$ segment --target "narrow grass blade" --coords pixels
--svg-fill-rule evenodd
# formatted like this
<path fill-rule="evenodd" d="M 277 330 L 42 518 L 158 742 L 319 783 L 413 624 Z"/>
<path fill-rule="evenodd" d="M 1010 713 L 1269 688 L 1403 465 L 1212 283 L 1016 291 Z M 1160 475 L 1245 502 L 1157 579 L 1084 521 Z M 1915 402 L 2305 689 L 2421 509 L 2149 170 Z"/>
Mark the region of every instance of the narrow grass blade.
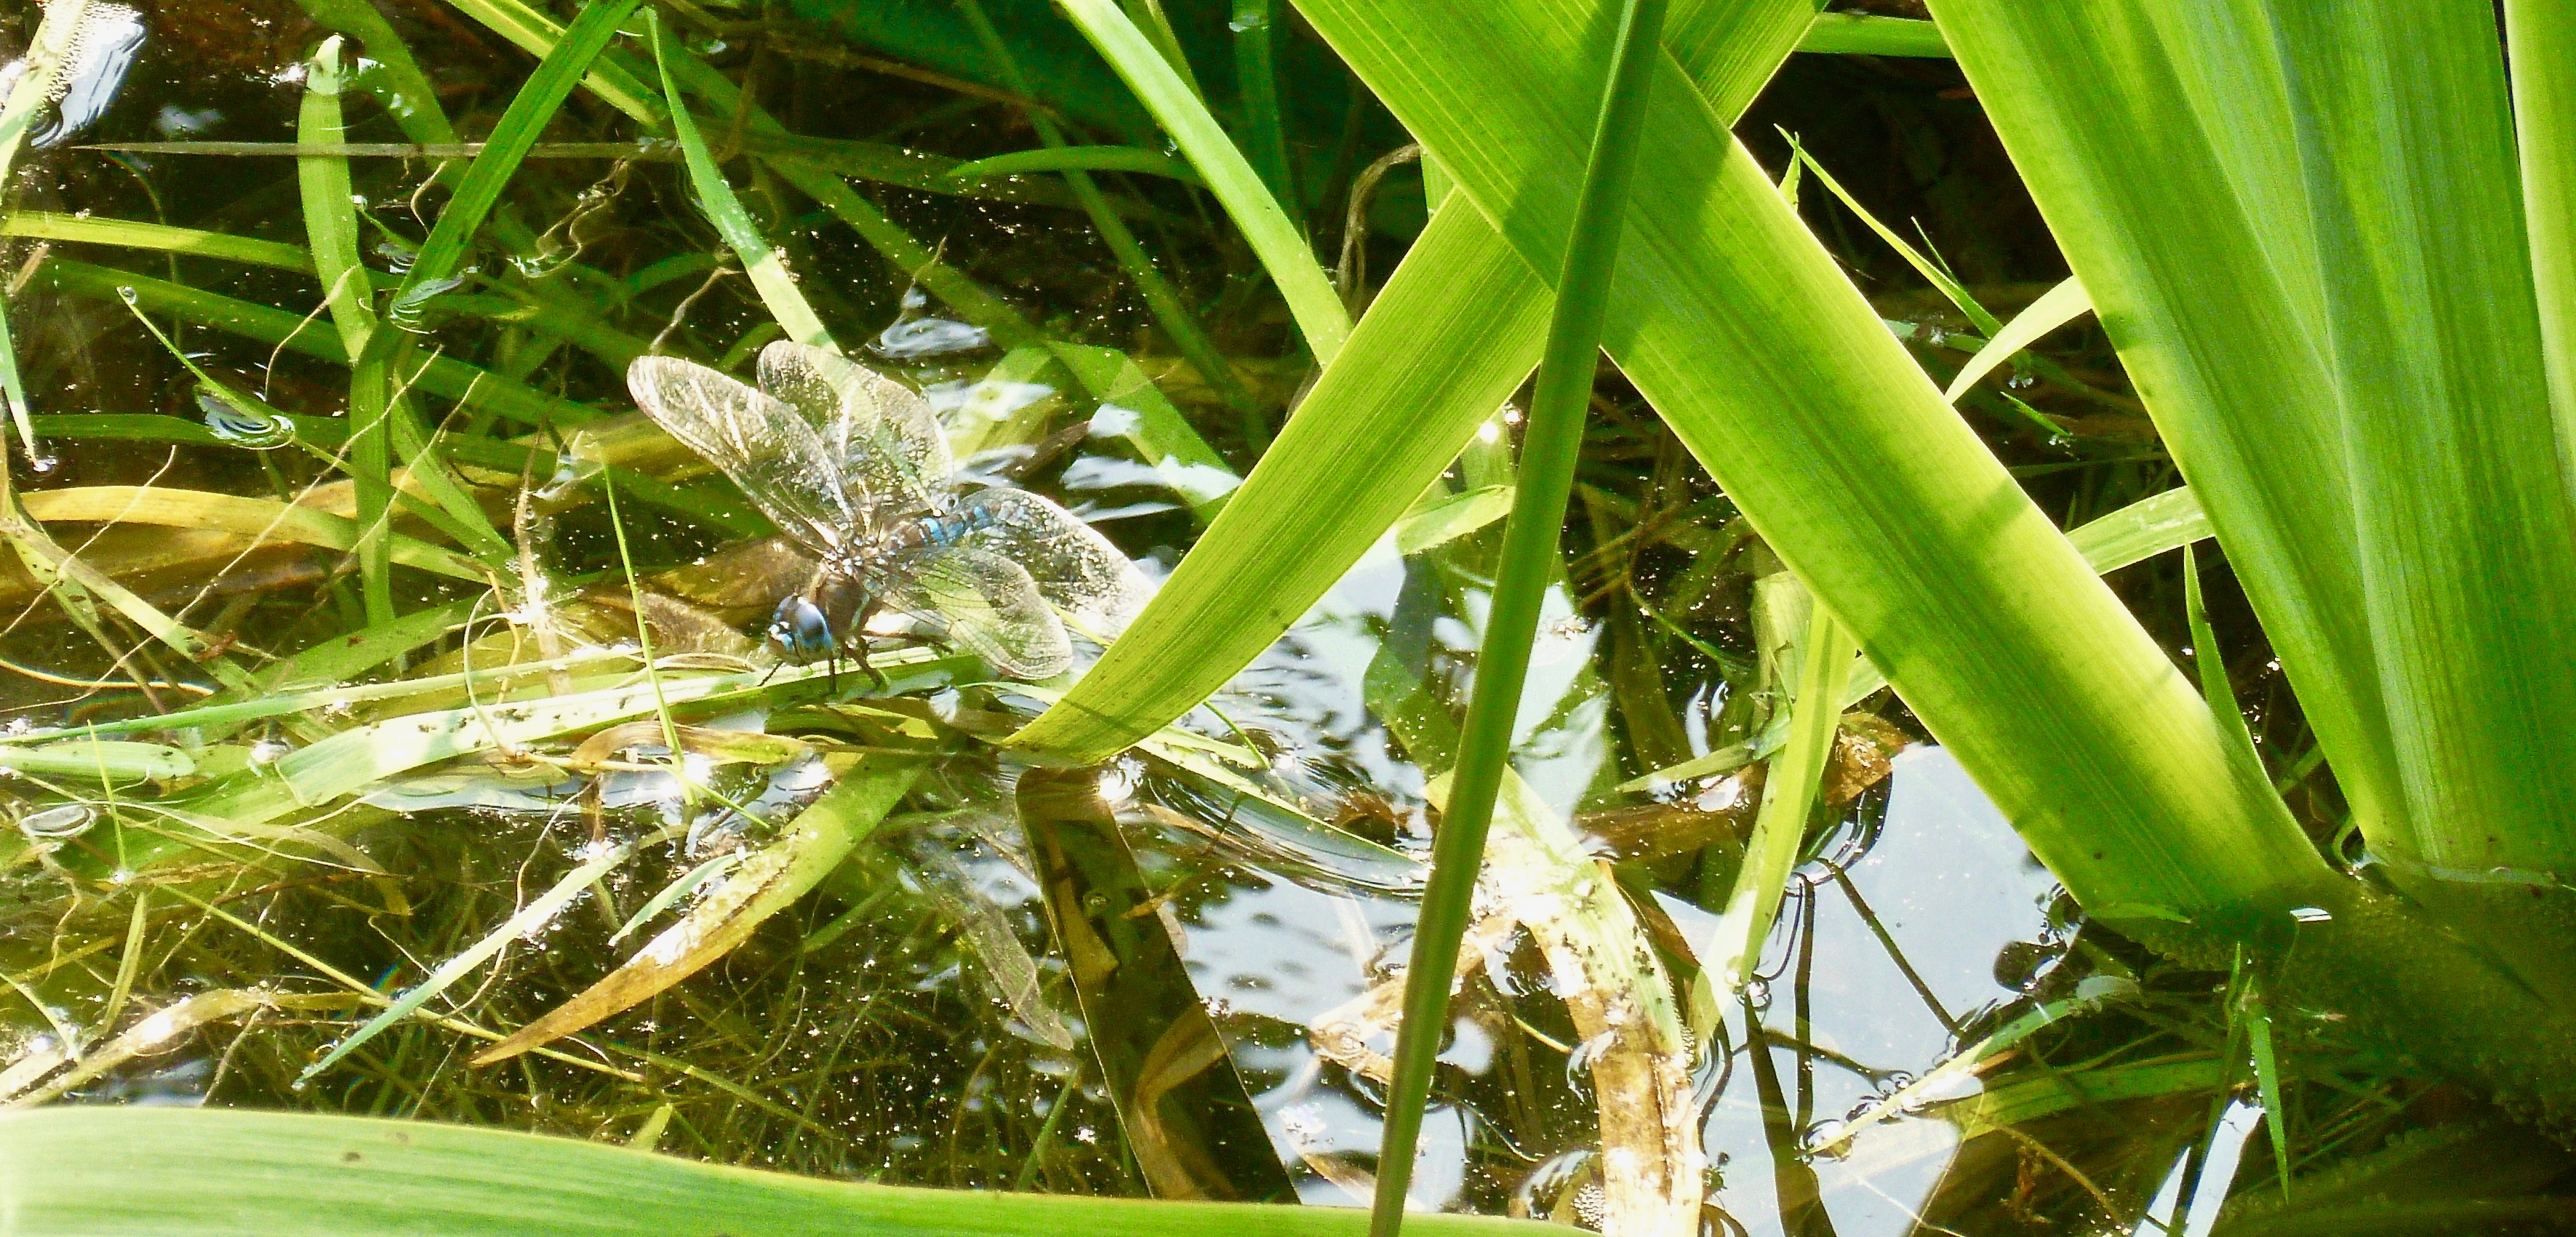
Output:
<path fill-rule="evenodd" d="M 64 0 L 46 6 L 20 63 L 23 67 L 0 110 L 0 185 L 8 185 L 13 165 L 35 116 L 51 99 L 53 83 L 66 62 L 74 55 L 88 0 Z M 31 465 L 41 470 L 52 466 L 34 435 L 30 419 L 33 412 L 23 383 L 5 307 L 0 305 L 0 400 L 8 405 L 7 414 Z M 7 478 L 0 475 L 0 495 L 9 490 Z"/>
<path fill-rule="evenodd" d="M 602 847 L 511 916 L 507 921 L 431 971 L 420 983 L 407 990 L 300 1073 L 298 1081 L 308 1081 L 329 1070 L 351 1052 L 405 1018 L 493 958 L 512 941 L 541 931 L 594 883 L 627 861 L 632 855 L 631 843 Z"/>
<path fill-rule="evenodd" d="M 776 173 L 850 225 L 898 271 L 915 280 L 1008 347 L 1035 340 L 1038 332 L 1016 311 L 937 258 L 936 253 L 899 228 L 842 181 L 829 152 L 843 147 L 790 138 L 776 120 L 742 98 L 731 82 L 689 55 L 664 63 L 689 88 L 718 109 L 748 109 L 752 144 L 778 147 L 767 160 Z M 669 112 L 617 48 L 609 48 L 584 80 L 584 87 L 655 134 L 672 132 Z M 547 55 L 562 36 L 562 27 L 519 0 L 450 0 L 452 6 L 536 56 Z M 937 176 L 902 176 L 899 181 L 929 190 L 940 187 Z M 889 176 L 887 167 L 871 162 L 876 175 Z"/>
<path fill-rule="evenodd" d="M 1070 171 L 1103 172 L 1127 172 L 1159 176 L 1195 184 L 1204 184 L 1195 167 L 1164 152 L 1129 146 L 1070 146 L 1016 152 L 960 163 L 946 174 L 952 180 Z"/>
<path fill-rule="evenodd" d="M 314 269 L 311 253 L 303 247 L 216 232 L 147 222 L 15 209 L 0 216 L 0 235 L 52 241 L 137 248 L 287 270 L 311 274 Z"/>
<path fill-rule="evenodd" d="M 1448 1025 L 1445 1009 L 1497 795 L 1510 771 L 1516 722 L 1545 594 L 1562 569 L 1558 548 L 1583 439 L 1653 73 L 1660 60 L 1665 0 L 1625 0 L 1564 252 L 1524 439 L 1519 468 L 1446 810 L 1435 839 L 1431 874 L 1421 902 L 1407 969 L 1403 1017 L 1386 1101 L 1372 1233 L 1392 1237 L 1400 1230 L 1430 1076 Z"/>
<path fill-rule="evenodd" d="M 629 916 L 606 941 L 613 946 L 710 881 L 724 876 L 753 856 L 751 851 L 736 850 L 722 853 L 701 863 L 666 886 Z"/>
<path fill-rule="evenodd" d="M 641 0 L 599 0 L 584 7 L 513 98 L 470 165 L 421 246 L 394 299 L 391 315 L 399 322 L 405 310 L 422 298 L 424 288 L 452 285 L 483 222 L 518 167 L 562 104 Z"/>
<path fill-rule="evenodd" d="M 132 304 L 144 311 L 169 315 L 340 365 L 349 365 L 349 356 L 335 332 L 298 313 L 243 301 L 138 273 L 56 257 L 48 259 L 32 278 L 31 286 L 114 304 L 125 302 L 125 291 L 133 291 Z M 450 399 L 467 408 L 503 416 L 524 424 L 576 425 L 599 415 L 587 406 L 538 391 L 500 374 L 447 357 L 434 357 L 408 383 L 413 389 Z"/>
<path fill-rule="evenodd" d="M 838 348 L 795 284 L 795 277 L 786 270 L 782 253 L 764 236 L 723 177 L 684 102 L 669 63 L 674 54 L 656 9 L 646 15 L 669 109 L 671 127 L 682 148 L 697 199 L 729 247 L 736 253 L 764 304 L 792 340 L 837 352 Z"/>
<path fill-rule="evenodd" d="M 2256 759 L 2253 738 L 2236 700 L 2225 666 L 2225 659 L 2211 627 L 2204 602 L 2195 552 L 2188 544 L 2183 547 L 2187 625 L 2194 646 L 2190 651 L 2198 668 L 2203 694 L 2220 725 L 2238 744 L 2245 758 Z"/>
<path fill-rule="evenodd" d="M 74 610 L 76 618 L 93 603 L 104 603 L 122 615 L 149 636 L 203 667 L 228 689 L 243 690 L 252 686 L 248 674 L 203 636 L 63 548 L 13 505 L 0 512 L 0 537 L 13 542 L 22 560 L 50 589 L 68 586 L 83 597 Z"/>
<path fill-rule="evenodd" d="M 2562 455 L 2576 469 L 2576 8 L 2550 0 L 2505 0 L 2503 6 L 2523 195 L 2551 398 Z"/>
<path fill-rule="evenodd" d="M 2287 1101 L 2274 1035 L 2274 1023 L 2258 983 L 2249 984 L 2243 998 L 2242 1010 L 2270 1143 L 2273 1150 L 2281 1193 L 2286 1198 L 2292 1193 Z"/>
<path fill-rule="evenodd" d="M 1846 1152 L 1863 1132 L 1880 1123 L 1913 1115 L 1927 1104 L 1971 1088 L 1985 1066 L 2049 1025 L 2099 1009 L 2115 1000 L 2136 995 L 2136 984 L 2100 976 L 2079 987 L 2073 996 L 2040 1003 L 1986 1036 L 1954 1053 L 1922 1076 L 1870 1104 L 1842 1126 L 1832 1139 L 1814 1148 L 1818 1156 L 1835 1156 Z M 2219 1061 L 2192 1062 L 2196 1069 L 2190 1076 L 2197 1086 L 2213 1088 L 2221 1084 Z M 2063 1078 L 2080 1088 L 2101 1074 L 2097 1070 L 2051 1074 L 2052 1079 Z"/>
<path fill-rule="evenodd" d="M 351 178 L 345 158 L 309 155 L 296 160 L 309 248 L 344 351 L 353 360 L 347 412 L 351 427 L 345 470 L 356 486 L 358 524 L 363 529 L 357 550 L 361 591 L 369 623 L 382 624 L 395 617 L 387 542 L 392 496 L 391 426 L 393 393 L 383 365 L 368 363 L 368 346 L 377 327 L 370 278 L 362 262 Z M 338 35 L 327 39 L 308 64 L 298 134 L 300 143 L 334 145 L 344 140 L 345 128 L 340 96 L 344 84 Z"/>
<path fill-rule="evenodd" d="M 360 84 L 376 96 L 406 135 L 421 143 L 454 143 L 456 135 L 439 103 L 435 89 L 406 44 L 371 0 L 298 0 L 317 23 L 357 39 L 367 60 L 374 62 L 373 72 L 360 75 Z"/>
<path fill-rule="evenodd" d="M 563 27 L 524 0 L 447 0 L 448 5 L 478 22 L 540 60 L 549 55 L 563 35 Z M 668 92 L 658 92 L 647 84 L 642 73 L 619 56 L 611 55 L 594 65 L 583 81 L 587 90 L 656 132 L 667 130 L 670 122 L 663 100 Z"/>
<path fill-rule="evenodd" d="M 182 1231 L 230 1237 L 393 1237 L 424 1232 L 562 1237 L 634 1230 L 643 1216 L 656 1231 L 916 1237 L 937 1233 L 1030 1234 L 1079 1233 L 1095 1237 L 1359 1237 L 1367 1221 L 1357 1210 L 881 1186 L 753 1170 L 591 1141 L 436 1122 L 206 1108 L 74 1106 L 0 1115 L 0 1156 L 14 1167 L 9 1186 L 13 1224 L 22 1237 L 133 1237 Z M 1438 1237 L 1543 1237 L 1559 1227 L 1495 1217 L 1427 1215 L 1415 1218 L 1418 1231 Z"/>
<path fill-rule="evenodd" d="M 618 969 L 472 1059 L 475 1066 L 494 1064 L 583 1029 L 652 997 L 732 952 L 763 922 L 804 895 L 900 802 L 924 766 L 918 761 L 873 756 L 805 810 L 782 835 L 733 871 L 716 889 Z"/>
<path fill-rule="evenodd" d="M 2000 330 L 1965 365 L 1943 392 L 1944 400 L 1954 404 L 1982 378 L 2043 337 L 2091 310 L 2091 303 L 2079 280 L 2070 276 L 2037 299 Z"/>
<path fill-rule="evenodd" d="M 1864 207 L 1803 145 L 1794 145 L 1795 155 L 1825 188 L 1920 275 L 1942 293 L 1989 338 L 2002 331 L 2002 323 L 1973 296 L 1941 262 L 1923 252 Z"/>
<path fill-rule="evenodd" d="M 1189 86 L 1113 0 L 1066 0 L 1065 10 L 1152 112 L 1206 181 L 1255 252 L 1289 306 L 1317 362 L 1328 364 L 1351 332 L 1349 316 L 1305 238 Z"/>
<path fill-rule="evenodd" d="M 1850 636 L 1822 605 L 1815 606 L 1800 648 L 1800 680 L 1789 710 L 1789 740 L 1772 764 L 1763 784 L 1762 799 L 1743 865 L 1701 959 L 1709 975 L 1739 991 L 1750 982 L 1787 885 L 1819 793 L 1819 784 L 1840 723 L 1845 683 L 1855 651 Z"/>

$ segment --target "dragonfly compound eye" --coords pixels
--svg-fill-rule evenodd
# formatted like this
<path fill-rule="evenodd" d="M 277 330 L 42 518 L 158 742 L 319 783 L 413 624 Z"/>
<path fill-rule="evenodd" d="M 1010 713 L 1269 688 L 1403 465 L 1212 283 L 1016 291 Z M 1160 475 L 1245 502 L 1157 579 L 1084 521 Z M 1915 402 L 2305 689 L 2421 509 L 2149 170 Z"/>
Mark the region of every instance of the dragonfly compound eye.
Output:
<path fill-rule="evenodd" d="M 806 664 L 830 657 L 836 650 L 837 643 L 825 614 L 810 598 L 799 595 L 781 599 L 767 634 L 773 650 L 791 663 Z"/>

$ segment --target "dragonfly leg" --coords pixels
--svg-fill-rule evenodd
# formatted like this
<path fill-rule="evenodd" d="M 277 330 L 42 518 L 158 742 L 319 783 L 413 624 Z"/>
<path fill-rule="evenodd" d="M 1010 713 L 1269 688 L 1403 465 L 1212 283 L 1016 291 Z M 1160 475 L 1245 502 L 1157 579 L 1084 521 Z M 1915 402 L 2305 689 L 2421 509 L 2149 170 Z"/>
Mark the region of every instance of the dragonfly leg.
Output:
<path fill-rule="evenodd" d="M 869 676 L 875 694 L 883 695 L 890 692 L 890 680 L 870 662 L 868 655 L 868 643 L 865 635 L 859 635 L 852 642 L 855 660 L 859 668 Z"/>

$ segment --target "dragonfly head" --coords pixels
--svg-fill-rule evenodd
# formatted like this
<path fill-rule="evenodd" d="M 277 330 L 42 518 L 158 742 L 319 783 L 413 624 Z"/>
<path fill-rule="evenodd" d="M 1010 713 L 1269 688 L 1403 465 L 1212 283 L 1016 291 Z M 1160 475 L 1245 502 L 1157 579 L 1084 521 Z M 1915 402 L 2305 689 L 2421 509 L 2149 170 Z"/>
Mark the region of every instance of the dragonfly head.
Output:
<path fill-rule="evenodd" d="M 811 596 L 793 593 L 780 601 L 767 632 L 767 642 L 771 651 L 785 661 L 800 666 L 833 657 L 838 647 L 837 636 L 823 610 Z"/>
<path fill-rule="evenodd" d="M 873 608 L 869 591 L 859 580 L 848 578 L 828 578 L 809 591 L 790 594 L 780 600 L 766 634 L 769 649 L 787 663 L 802 665 L 832 658 L 841 652 L 846 641 L 862 638 L 857 633 Z"/>

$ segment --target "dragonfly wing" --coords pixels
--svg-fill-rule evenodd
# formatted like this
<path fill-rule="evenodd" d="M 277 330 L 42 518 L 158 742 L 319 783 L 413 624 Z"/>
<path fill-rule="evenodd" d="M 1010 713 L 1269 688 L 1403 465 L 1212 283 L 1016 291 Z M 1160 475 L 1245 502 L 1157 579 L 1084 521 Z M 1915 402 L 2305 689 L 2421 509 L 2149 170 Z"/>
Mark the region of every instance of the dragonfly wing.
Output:
<path fill-rule="evenodd" d="M 979 656 L 996 672 L 1015 679 L 1043 680 L 1061 673 L 1071 665 L 1071 644 L 1062 624 L 1026 571 L 1006 558 L 970 546 L 958 545 L 929 550 L 896 564 L 889 574 L 894 581 L 882 594 L 885 604 L 941 629 L 949 641 Z"/>
<path fill-rule="evenodd" d="M 1152 584 L 1125 554 L 1099 532 L 1047 498 L 1017 488 L 997 487 L 975 492 L 960 502 L 961 514 L 983 514 L 976 531 L 966 534 L 961 543 L 1015 562 L 1033 579 L 1042 595 L 1072 616 L 1078 625 L 1105 640 L 1116 637 L 1151 595 Z"/>
<path fill-rule="evenodd" d="M 815 430 L 783 402 L 710 368 L 674 357 L 643 357 L 630 364 L 627 383 L 639 406 L 660 426 L 729 476 L 751 501 L 793 538 L 823 552 L 844 548 L 857 518 L 845 500 L 838 465 Z"/>
<path fill-rule="evenodd" d="M 936 488 L 943 485 L 955 465 L 936 414 L 921 396 L 904 385 L 835 354 L 791 341 L 779 341 L 763 348 L 758 362 L 762 388 L 803 413 L 840 467 L 852 506 L 881 520 L 931 508 Z"/>

